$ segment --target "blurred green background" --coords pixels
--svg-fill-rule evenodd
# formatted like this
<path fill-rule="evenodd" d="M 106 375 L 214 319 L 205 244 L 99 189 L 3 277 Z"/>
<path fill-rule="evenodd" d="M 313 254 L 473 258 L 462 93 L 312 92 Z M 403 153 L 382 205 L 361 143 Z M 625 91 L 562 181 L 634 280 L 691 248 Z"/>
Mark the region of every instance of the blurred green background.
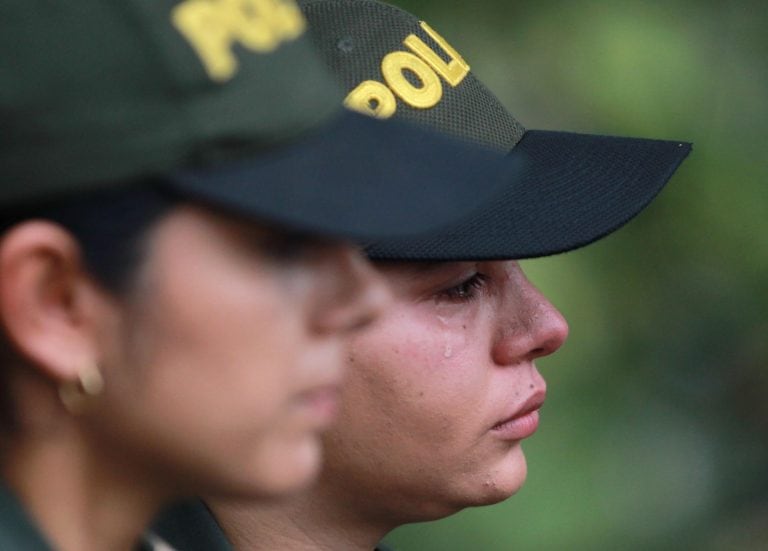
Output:
<path fill-rule="evenodd" d="M 465 511 L 442 521 L 402 527 L 387 539 L 401 551 L 614 550 L 651 549 L 768 550 L 768 3 L 761 1 L 701 1 L 393 0 L 427 21 L 461 52 L 477 74 L 526 127 L 686 140 L 694 142 L 694 151 L 659 199 L 630 225 L 594 246 L 556 257 L 524 262 L 525 271 L 568 317 L 572 336 L 559 354 L 538 363 L 550 386 L 539 432 L 525 444 L 530 476 L 522 491 L 503 504 Z"/>

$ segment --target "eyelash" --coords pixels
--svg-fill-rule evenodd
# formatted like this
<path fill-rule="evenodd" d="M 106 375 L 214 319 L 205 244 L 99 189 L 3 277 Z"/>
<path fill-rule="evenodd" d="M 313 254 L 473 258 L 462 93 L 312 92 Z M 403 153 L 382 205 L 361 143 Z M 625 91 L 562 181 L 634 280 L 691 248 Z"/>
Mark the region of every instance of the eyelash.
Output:
<path fill-rule="evenodd" d="M 310 248 L 307 242 L 300 239 L 288 238 L 278 238 L 272 240 L 265 245 L 265 250 L 273 259 L 284 261 L 294 261 L 305 256 Z"/>
<path fill-rule="evenodd" d="M 437 298 L 457 302 L 468 302 L 474 300 L 477 296 L 478 292 L 484 288 L 489 277 L 481 273 L 475 273 L 470 277 L 457 285 L 437 293 Z"/>
<path fill-rule="evenodd" d="M 323 244 L 320 241 L 301 234 L 286 233 L 269 236 L 262 240 L 258 245 L 262 252 L 276 261 L 287 263 L 298 262 L 304 260 L 314 251 Z"/>

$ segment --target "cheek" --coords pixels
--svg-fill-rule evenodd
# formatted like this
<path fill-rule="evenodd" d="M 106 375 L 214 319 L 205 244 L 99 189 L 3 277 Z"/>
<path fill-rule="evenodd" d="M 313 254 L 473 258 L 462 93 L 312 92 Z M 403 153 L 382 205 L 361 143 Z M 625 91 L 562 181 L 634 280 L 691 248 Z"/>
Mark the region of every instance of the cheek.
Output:
<path fill-rule="evenodd" d="M 108 366 L 106 404 L 99 431 L 105 439 L 118 440 L 125 453 L 151 457 L 159 469 L 171 470 L 170 475 L 226 487 L 242 485 L 245 492 L 295 484 L 281 464 L 293 464 L 295 473 L 314 473 L 317 452 L 308 448 L 306 431 L 301 434 L 292 424 L 292 402 L 310 364 L 304 353 L 305 330 L 297 309 L 283 303 L 274 287 L 265 287 L 262 292 L 223 285 L 213 293 L 188 288 L 182 294 L 180 288 L 154 293 L 133 310 L 142 314 L 130 316 L 121 344 L 115 346 Z M 284 461 L 272 461 L 280 454 Z"/>
<path fill-rule="evenodd" d="M 482 402 L 487 381 L 487 364 L 480 359 L 485 355 L 479 350 L 478 339 L 473 340 L 463 327 L 446 327 L 442 323 L 425 325 L 402 320 L 391 325 L 392 330 L 374 328 L 352 342 L 348 378 L 345 386 L 343 423 L 347 418 L 362 431 L 378 433 L 378 440 L 388 446 L 410 440 L 415 443 L 414 452 L 433 453 L 435 447 L 465 438 L 473 431 L 473 414 L 479 412 L 475 404 Z"/>
<path fill-rule="evenodd" d="M 188 371 L 190 377 L 209 378 L 210 390 L 231 385 L 232 399 L 249 391 L 261 390 L 265 401 L 279 393 L 279 386 L 295 377 L 303 352 L 311 347 L 308 322 L 315 272 L 277 266 L 262 258 L 249 258 L 239 254 L 213 251 L 205 262 L 206 255 L 187 255 L 178 260 L 184 264 L 183 272 L 169 261 L 155 272 L 153 299 L 143 301 L 144 311 L 149 311 L 152 335 L 143 334 L 152 340 L 161 364 L 173 364 L 170 371 Z M 243 388 L 237 388 L 240 377 Z"/>
<path fill-rule="evenodd" d="M 152 388 L 160 392 L 171 390 L 181 400 L 194 396 L 203 403 L 220 401 L 223 408 L 244 399 L 266 407 L 286 393 L 289 387 L 282 388 L 288 384 L 300 358 L 298 350 L 291 343 L 301 339 L 301 325 L 288 309 L 282 309 L 272 298 L 223 291 L 210 301 L 202 295 L 180 307 L 169 301 L 157 301 L 156 309 L 168 308 L 163 312 L 157 312 L 156 321 L 139 330 L 133 343 L 134 349 L 151 351 L 153 357 L 149 358 Z"/>

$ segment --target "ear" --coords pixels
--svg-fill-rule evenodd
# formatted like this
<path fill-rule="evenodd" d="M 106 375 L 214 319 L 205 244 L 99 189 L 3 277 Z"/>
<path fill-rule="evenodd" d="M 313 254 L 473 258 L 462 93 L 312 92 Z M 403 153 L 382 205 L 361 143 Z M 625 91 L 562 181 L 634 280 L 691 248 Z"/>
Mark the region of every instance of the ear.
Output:
<path fill-rule="evenodd" d="M 93 328 L 99 292 L 88 276 L 81 260 L 80 248 L 72 235 L 56 223 L 39 220 L 32 220 L 15 226 L 5 234 L 0 242 L 0 319 L 11 343 L 32 365 L 57 383 L 75 380 L 86 362 L 93 362 L 97 359 Z"/>

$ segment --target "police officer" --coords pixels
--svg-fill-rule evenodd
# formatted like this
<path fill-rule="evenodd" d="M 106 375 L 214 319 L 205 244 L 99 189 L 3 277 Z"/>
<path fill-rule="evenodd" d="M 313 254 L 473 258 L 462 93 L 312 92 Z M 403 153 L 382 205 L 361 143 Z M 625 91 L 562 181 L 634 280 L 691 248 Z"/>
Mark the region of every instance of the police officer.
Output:
<path fill-rule="evenodd" d="M 526 130 L 471 72 L 467 61 L 434 28 L 404 11 L 376 0 L 305 0 L 302 4 L 319 48 L 347 91 L 346 104 L 381 119 L 406 119 L 495 148 L 512 159 L 524 153 L 527 163 L 523 178 L 510 179 L 506 188 L 484 207 L 461 222 L 430 236 L 379 240 L 366 249 L 395 293 L 395 303 L 375 325 L 353 336 L 347 354 L 349 368 L 339 421 L 326 435 L 326 461 L 318 484 L 294 499 L 268 506 L 207 498 L 207 505 L 192 502 L 168 515 L 160 530 L 183 550 L 212 549 L 256 549 L 373 549 L 386 533 L 403 524 L 442 518 L 467 507 L 496 503 L 515 493 L 525 481 L 526 465 L 521 443 L 538 429 L 538 411 L 546 397 L 546 383 L 535 367 L 535 359 L 555 352 L 567 338 L 568 326 L 559 312 L 527 280 L 515 260 L 571 250 L 590 243 L 621 227 L 651 201 L 690 151 L 689 143 Z"/>
<path fill-rule="evenodd" d="M 0 151 L 2 232 L 0 236 L 1 412 L 0 549 L 81 551 L 131 549 L 156 510 L 174 498 L 202 494 L 224 497 L 271 497 L 301 488 L 315 477 L 320 460 L 319 434 L 333 418 L 339 386 L 343 338 L 379 314 L 389 297 L 379 278 L 345 238 L 371 239 L 425 231 L 469 211 L 518 168 L 496 154 L 397 124 L 384 124 L 341 110 L 339 95 L 308 42 L 305 19 L 291 0 L 131 0 L 50 2 L 13 0 L 0 6 Z M 481 190 L 467 182 L 475 170 L 488 182 Z"/>

